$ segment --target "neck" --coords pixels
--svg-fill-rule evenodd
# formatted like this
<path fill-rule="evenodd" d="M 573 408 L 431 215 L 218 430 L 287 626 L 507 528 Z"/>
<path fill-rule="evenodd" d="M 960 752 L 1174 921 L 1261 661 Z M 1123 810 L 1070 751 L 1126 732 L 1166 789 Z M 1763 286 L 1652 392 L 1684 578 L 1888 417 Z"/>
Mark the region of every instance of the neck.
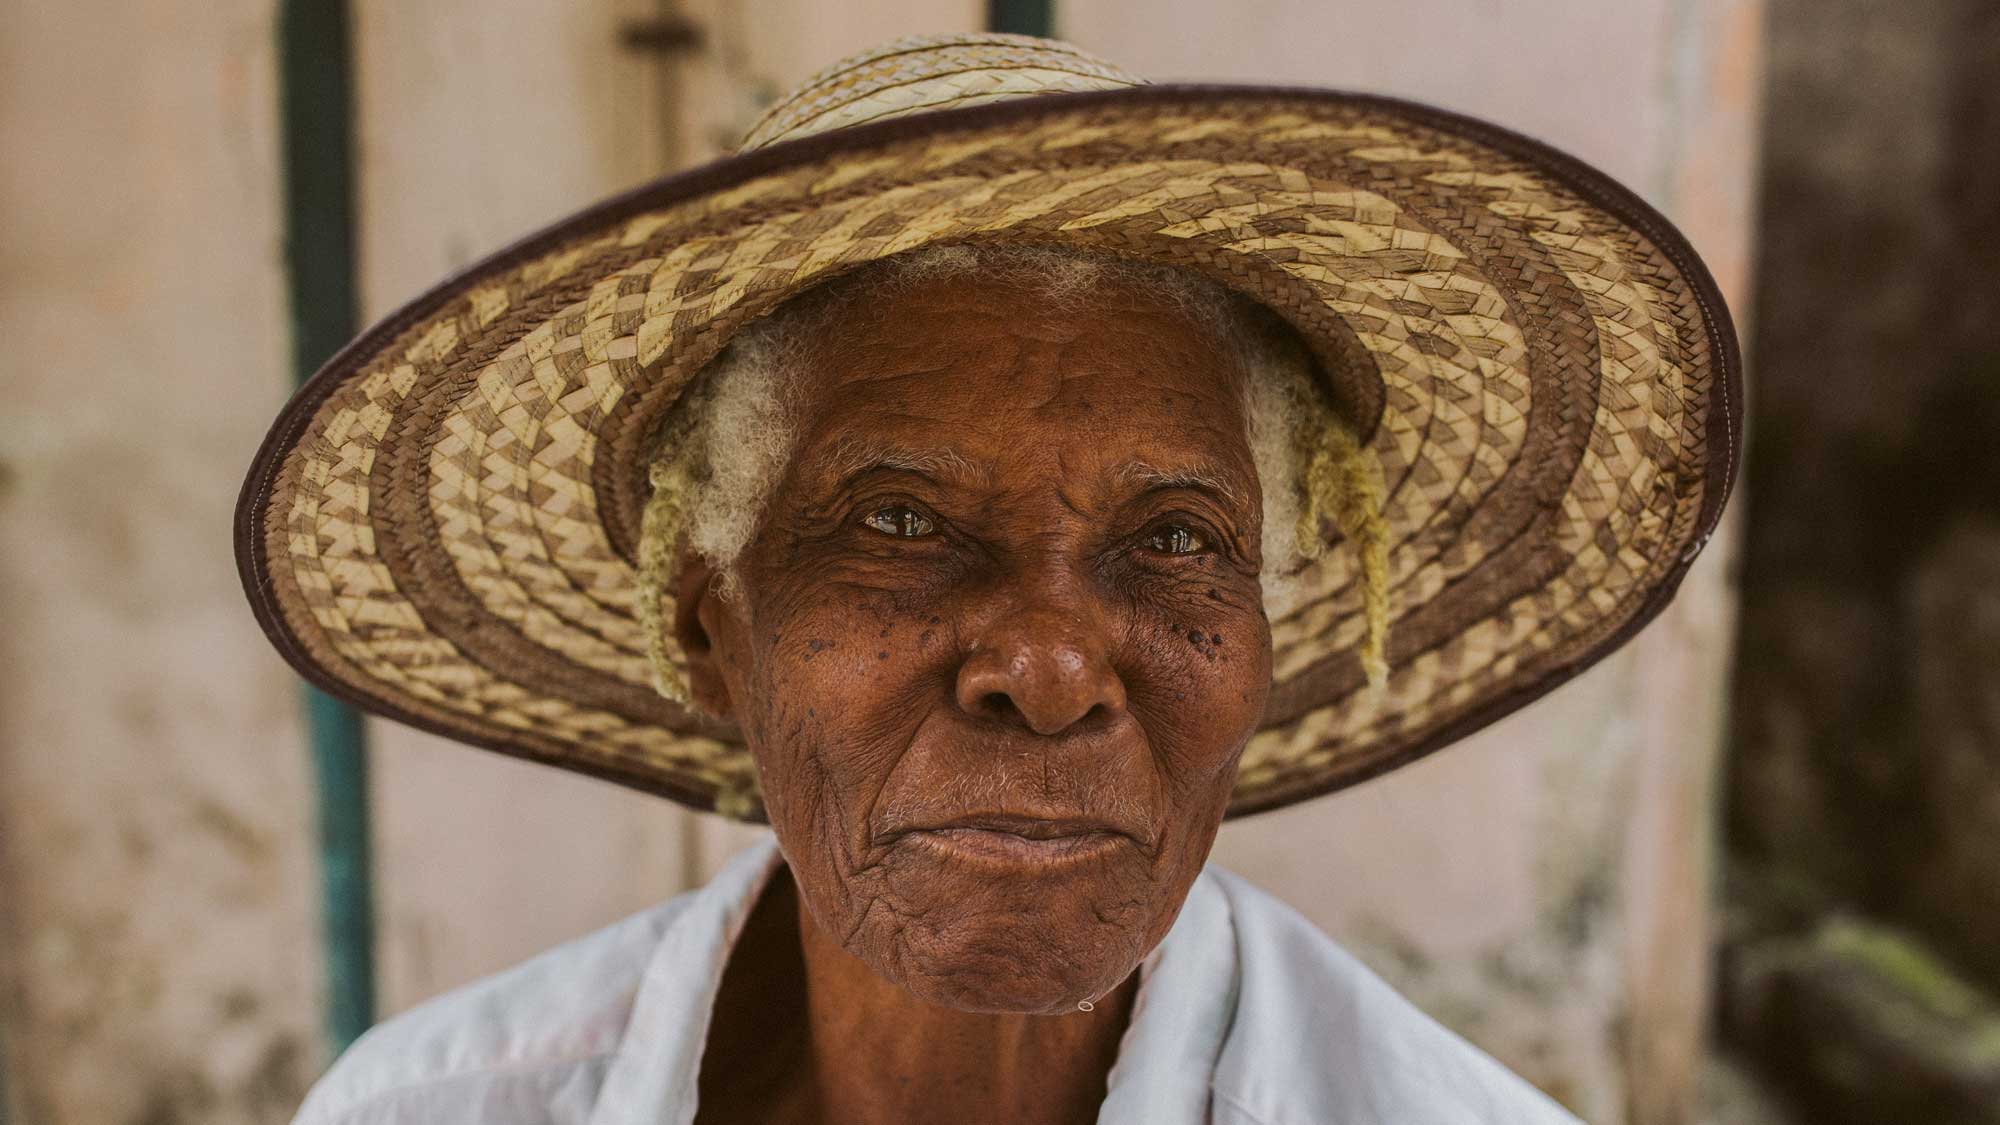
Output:
<path fill-rule="evenodd" d="M 1137 989 L 1138 973 L 1096 1002 L 1093 1011 L 1050 1015 L 968 1012 L 926 1003 L 881 977 L 819 928 L 796 894 L 788 869 L 779 865 L 731 957 L 733 970 L 739 953 L 757 955 L 790 981 L 783 991 L 804 999 L 804 1016 L 778 1037 L 765 1030 L 764 1048 L 783 1044 L 785 1076 L 771 1075 L 770 1099 L 792 1108 L 781 1116 L 828 1125 L 893 1122 L 1002 1120 L 1030 1125 L 1065 1125 L 1096 1120 Z M 711 1031 L 710 1050 L 723 1049 L 719 1026 Z M 760 992 L 777 986 L 767 977 Z"/>

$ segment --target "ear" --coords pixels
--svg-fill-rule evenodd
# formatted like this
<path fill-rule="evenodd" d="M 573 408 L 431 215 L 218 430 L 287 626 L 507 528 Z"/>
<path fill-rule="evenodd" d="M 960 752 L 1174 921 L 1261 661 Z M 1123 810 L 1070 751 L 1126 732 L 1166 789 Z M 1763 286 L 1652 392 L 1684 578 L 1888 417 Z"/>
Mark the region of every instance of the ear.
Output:
<path fill-rule="evenodd" d="M 733 717 L 733 703 L 715 651 L 716 632 L 723 626 L 723 616 L 732 610 L 719 595 L 720 575 L 709 561 L 683 545 L 679 550 L 675 570 L 676 597 L 674 618 L 671 624 L 673 634 L 685 656 L 691 702 L 696 709 L 722 722 Z"/>

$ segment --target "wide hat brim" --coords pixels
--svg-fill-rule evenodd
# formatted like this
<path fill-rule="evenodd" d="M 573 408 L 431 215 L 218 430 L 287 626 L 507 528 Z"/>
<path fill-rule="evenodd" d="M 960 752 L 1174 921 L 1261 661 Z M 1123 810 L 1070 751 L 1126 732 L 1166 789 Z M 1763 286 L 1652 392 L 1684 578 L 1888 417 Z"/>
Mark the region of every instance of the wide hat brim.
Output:
<path fill-rule="evenodd" d="M 238 565 L 250 600 L 272 643 L 315 685 L 366 710 L 477 746 L 592 774 L 704 809 L 753 788 L 754 767 L 736 732 L 683 710 L 655 693 L 636 607 L 636 544 L 649 448 L 688 381 L 744 323 L 847 268 L 930 244 L 1003 240 L 1074 246 L 1175 263 L 1257 298 L 1296 326 L 1385 472 L 1392 617 L 1387 690 L 1368 691 L 1355 651 L 1365 625 L 1352 560 L 1336 549 L 1307 573 L 1307 597 L 1273 624 L 1274 678 L 1266 714 L 1241 759 L 1230 816 L 1284 806 L 1393 769 L 1525 705 L 1616 648 L 1662 609 L 1717 524 L 1741 453 L 1742 407 L 1737 342 L 1714 280 L 1669 221 L 1607 176 L 1535 140 L 1458 114 L 1384 97 L 1292 88 L 1165 85 L 1031 97 L 852 126 L 719 160 L 598 204 L 467 269 L 377 324 L 331 359 L 288 404 L 259 451 L 236 511 Z"/>

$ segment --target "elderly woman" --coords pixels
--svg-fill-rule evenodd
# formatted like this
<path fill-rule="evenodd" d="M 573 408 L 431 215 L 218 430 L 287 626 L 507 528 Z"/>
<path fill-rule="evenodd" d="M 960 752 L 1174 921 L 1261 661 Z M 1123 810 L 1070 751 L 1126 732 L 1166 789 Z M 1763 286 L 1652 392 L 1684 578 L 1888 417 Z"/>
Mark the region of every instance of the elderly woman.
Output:
<path fill-rule="evenodd" d="M 1292 803 L 1390 769 L 1518 706 L 1600 656 L 1655 614 L 1717 519 L 1737 449 L 1734 340 L 1708 277 L 1672 228 L 1610 181 L 1532 142 L 1423 107 L 1310 91 L 1152 87 L 1049 40 L 969 36 L 901 42 L 838 65 L 771 109 L 737 156 L 594 209 L 451 281 L 349 346 L 287 410 L 254 468 L 243 505 L 245 581 L 272 637 L 305 673 L 359 704 L 466 741 L 614 779 L 774 829 L 704 888 L 389 1021 L 356 1044 L 308 1098 L 302 1122 L 1559 1122 L 1572 1117 L 1401 999 L 1295 913 L 1205 859 L 1223 818 Z"/>

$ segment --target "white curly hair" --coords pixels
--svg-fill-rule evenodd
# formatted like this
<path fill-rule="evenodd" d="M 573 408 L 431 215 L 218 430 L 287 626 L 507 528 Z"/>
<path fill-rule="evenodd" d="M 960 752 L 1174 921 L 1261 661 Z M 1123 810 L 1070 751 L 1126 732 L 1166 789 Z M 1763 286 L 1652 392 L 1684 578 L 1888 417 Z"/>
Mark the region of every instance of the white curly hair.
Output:
<path fill-rule="evenodd" d="M 1379 688 L 1386 679 L 1387 571 L 1380 470 L 1317 385 L 1305 349 L 1269 310 L 1205 277 L 1177 267 L 1066 247 L 962 244 L 927 248 L 883 259 L 789 301 L 740 332 L 696 378 L 660 437 L 648 472 L 652 491 L 641 525 L 639 611 L 650 642 L 656 689 L 674 701 L 688 701 L 682 654 L 671 636 L 672 568 L 681 542 L 716 567 L 724 597 L 737 591 L 736 564 L 792 454 L 798 428 L 785 393 L 817 335 L 856 301 L 888 301 L 917 287 L 972 274 L 997 287 L 1023 287 L 1048 306 L 1075 307 L 1111 287 L 1144 293 L 1184 314 L 1222 344 L 1244 369 L 1243 410 L 1263 506 L 1261 578 L 1266 612 L 1276 618 L 1292 609 L 1303 592 L 1300 572 L 1326 549 L 1321 520 L 1329 519 L 1358 558 L 1367 626 L 1360 655 L 1370 683 Z"/>

